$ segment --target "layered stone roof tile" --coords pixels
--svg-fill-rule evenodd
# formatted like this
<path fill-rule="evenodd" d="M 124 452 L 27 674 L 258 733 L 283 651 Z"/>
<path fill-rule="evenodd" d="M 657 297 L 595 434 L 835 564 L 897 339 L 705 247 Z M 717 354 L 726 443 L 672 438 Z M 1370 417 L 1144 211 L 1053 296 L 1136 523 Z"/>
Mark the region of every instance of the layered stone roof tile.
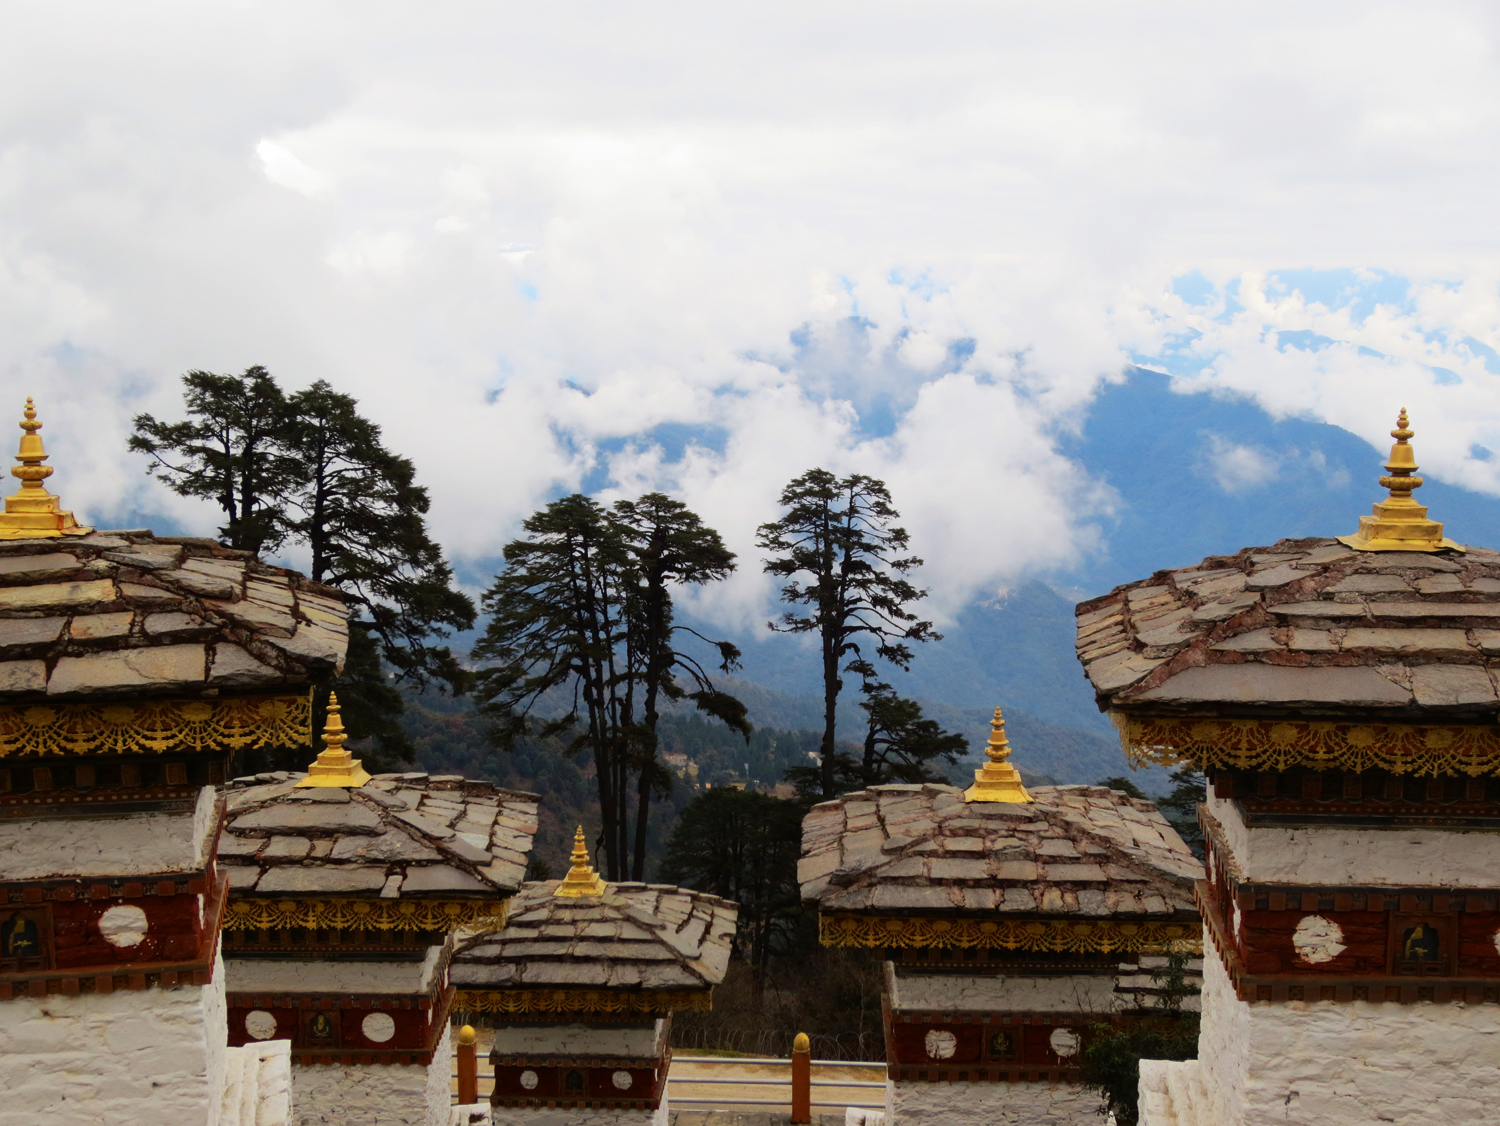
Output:
<path fill-rule="evenodd" d="M 521 885 L 537 824 L 538 796 L 453 776 L 431 776 L 420 773 L 378 775 L 362 787 L 296 787 L 304 774 L 281 772 L 237 779 L 226 788 L 227 824 L 217 852 L 236 896 L 310 896 L 377 895 L 381 898 L 489 898 L 512 893 Z"/>
<path fill-rule="evenodd" d="M 487 990 L 541 987 L 640 990 L 705 990 L 721 982 L 726 972 L 736 926 L 738 906 L 719 897 L 672 886 L 635 883 L 610 883 L 602 895 L 565 898 L 554 895 L 561 881 L 528 882 L 512 900 L 508 924 L 501 930 L 462 940 L 452 962 L 452 981 L 458 989 Z"/>
<path fill-rule="evenodd" d="M 1077 606 L 1077 649 L 1102 709 L 1221 713 L 1238 705 L 1257 712 L 1272 707 L 1306 715 L 1377 711 L 1391 717 L 1448 715 L 1456 720 L 1492 714 L 1500 701 L 1500 552 L 1472 547 L 1463 552 L 1364 552 L 1327 538 L 1289 539 L 1157 574 Z"/>
<path fill-rule="evenodd" d="M 825 912 L 930 914 L 934 912 L 1023 913 L 1063 916 L 1196 916 L 1192 882 L 1204 874 L 1200 864 L 1151 802 L 1132 798 L 1119 791 L 1092 786 L 1033 787 L 1031 803 L 967 802 L 957 787 L 927 784 L 879 786 L 814 806 L 805 819 L 798 875 L 803 900 Z"/>
<path fill-rule="evenodd" d="M 303 685 L 341 670 L 347 646 L 347 611 L 340 592 L 207 539 L 153 536 L 148 530 L 98 531 L 66 539 L 0 540 L 0 701 L 241 693 Z"/>

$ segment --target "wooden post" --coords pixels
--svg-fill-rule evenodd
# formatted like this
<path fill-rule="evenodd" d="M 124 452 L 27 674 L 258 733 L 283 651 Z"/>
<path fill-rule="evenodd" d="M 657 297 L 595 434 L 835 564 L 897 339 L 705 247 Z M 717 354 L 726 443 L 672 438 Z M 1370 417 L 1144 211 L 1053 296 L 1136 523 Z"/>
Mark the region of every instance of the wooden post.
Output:
<path fill-rule="evenodd" d="M 808 1124 L 811 1120 L 810 1077 L 810 1042 L 806 1033 L 798 1033 L 794 1040 L 791 1067 L 791 1082 L 792 1086 L 790 1124 Z"/>
<path fill-rule="evenodd" d="M 477 1086 L 477 1069 L 475 1045 L 476 1033 L 471 1026 L 465 1025 L 459 1030 L 457 1057 L 458 1085 L 458 1104 L 463 1105 L 471 1105 L 478 1102 Z"/>

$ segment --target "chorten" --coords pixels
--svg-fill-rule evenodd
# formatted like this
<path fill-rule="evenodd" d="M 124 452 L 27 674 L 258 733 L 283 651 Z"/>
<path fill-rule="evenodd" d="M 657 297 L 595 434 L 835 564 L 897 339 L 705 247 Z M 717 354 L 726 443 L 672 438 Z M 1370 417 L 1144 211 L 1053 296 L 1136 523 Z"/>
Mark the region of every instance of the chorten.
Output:
<path fill-rule="evenodd" d="M 1188 967 L 1196 972 L 1200 929 L 1191 889 L 1203 869 L 1151 802 L 1098 786 L 1025 786 L 1009 755 L 1002 714 L 996 709 L 984 765 L 969 790 L 938 784 L 876 786 L 813 807 L 804 821 L 799 877 L 803 902 L 817 907 L 824 946 L 865 949 L 883 962 L 888 1114 L 895 1123 L 1035 1122 L 1086 1125 L 1099 1122 L 1098 1097 L 1080 1085 L 1080 1053 L 1094 1023 L 1124 1018 L 1143 1003 L 1142 985 L 1173 950 L 1194 956 Z"/>
<path fill-rule="evenodd" d="M 571 867 L 564 879 L 526 883 L 515 898 L 505 927 L 461 938 L 451 969 L 457 1011 L 494 1024 L 492 1105 L 498 1122 L 617 1124 L 667 1122 L 666 1080 L 670 1063 L 669 1037 L 672 1012 L 710 1008 L 713 989 L 726 974 L 737 920 L 738 906 L 715 896 L 669 885 L 606 882 L 590 866 L 581 826 L 575 838 Z"/>
<path fill-rule="evenodd" d="M 1382 486 L 1390 492 L 1350 537 L 1290 539 L 1158 573 L 1078 606 L 1078 652 L 1103 708 L 1120 727 L 1127 754 L 1137 762 L 1192 765 L 1207 774 L 1208 790 L 1201 812 L 1209 876 L 1197 888 L 1208 943 L 1198 1061 L 1142 1064 L 1143 1123 L 1221 1126 L 1405 1121 L 1488 1122 L 1500 1090 L 1500 1073 L 1487 1063 L 1500 1031 L 1500 700 L 1500 552 L 1451 542 L 1410 496 L 1420 482 L 1403 409 Z"/>
<path fill-rule="evenodd" d="M 453 994 L 448 971 L 456 929 L 504 925 L 509 899 L 521 883 L 537 822 L 538 797 L 458 777 L 413 773 L 370 776 L 348 750 L 338 698 L 331 693 L 322 749 L 306 775 L 283 773 L 236 779 L 227 789 L 228 824 L 217 850 L 231 887 L 225 927 L 229 1043 L 243 1046 L 281 1037 L 291 1042 L 293 1099 L 299 1122 L 313 1124 L 359 1117 L 384 1126 L 447 1126 L 452 1058 L 449 1017 Z"/>
<path fill-rule="evenodd" d="M 81 525 L 41 483 L 51 474 L 34 406 L 28 399 L 15 475 L 23 482 L 0 516 L 0 884 L 7 904 L 0 912 L 0 1064 L 9 1114 L 53 1126 L 115 1120 L 126 1111 L 139 1122 L 228 1123 L 259 1112 L 253 1090 L 275 1051 L 271 1045 L 249 1057 L 226 1050 L 224 975 L 219 955 L 227 882 L 213 855 L 224 812 L 216 792 L 234 750 L 309 743 L 309 687 L 340 669 L 347 642 L 339 593 L 206 539 L 155 536 L 144 530 L 97 531 Z M 286 1112 L 284 1088 L 279 1107 L 262 1106 L 265 1123 Z"/>

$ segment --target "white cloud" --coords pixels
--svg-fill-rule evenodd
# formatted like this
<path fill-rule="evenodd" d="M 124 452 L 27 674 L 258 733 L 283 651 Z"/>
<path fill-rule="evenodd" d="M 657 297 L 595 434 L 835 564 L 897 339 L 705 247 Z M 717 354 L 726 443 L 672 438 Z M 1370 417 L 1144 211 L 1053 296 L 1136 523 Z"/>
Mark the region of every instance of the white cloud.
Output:
<path fill-rule="evenodd" d="M 1183 387 L 1221 387 L 1382 440 L 1393 404 L 1412 407 L 1432 472 L 1500 492 L 1500 463 L 1468 457 L 1470 443 L 1500 448 L 1500 384 L 1465 338 L 1500 349 L 1496 214 L 1489 189 L 1500 169 L 1494 12 L 1466 5 L 1309 4 L 1278 11 L 1180 4 L 1079 10 L 1031 5 L 764 5 L 736 11 L 665 3 L 627 8 L 458 3 L 424 10 L 376 5 L 97 8 L 86 23 L 43 5 L 12 12 L 0 53 L 0 368 L 15 396 L 38 396 L 64 497 L 78 509 L 164 512 L 209 531 L 217 517 L 150 484 L 122 448 L 134 411 L 175 412 L 178 374 L 265 364 L 293 386 L 322 377 L 358 396 L 432 488 L 434 527 L 460 559 L 491 557 L 533 507 L 605 464 L 619 491 L 670 485 L 701 510 L 751 562 L 717 609 L 752 620 L 766 585 L 753 566 L 753 533 L 786 478 L 814 464 L 885 475 L 917 541 L 938 608 L 1042 569 L 1065 568 L 1094 547 L 1111 496 L 1058 450 L 1103 378 L 1196 332 Z M 1411 301 L 1367 316 L 1273 287 L 1272 271 L 1291 265 L 1382 268 L 1417 280 Z M 1186 304 L 1166 292 L 1188 270 L 1238 288 L 1239 311 Z M 1336 342 L 1315 352 L 1280 346 L 1278 333 L 1308 331 Z M 679 461 L 652 443 L 664 425 L 688 435 Z M 1250 473 L 1251 450 L 1219 459 L 1232 483 Z"/>

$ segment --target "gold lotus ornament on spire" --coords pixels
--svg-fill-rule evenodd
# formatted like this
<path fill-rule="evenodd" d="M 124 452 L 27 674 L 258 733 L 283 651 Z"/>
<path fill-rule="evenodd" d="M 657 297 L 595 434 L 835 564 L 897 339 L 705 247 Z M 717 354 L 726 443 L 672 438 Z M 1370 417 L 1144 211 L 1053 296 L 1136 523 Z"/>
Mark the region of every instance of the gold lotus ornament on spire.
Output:
<path fill-rule="evenodd" d="M 28 397 L 20 426 L 23 432 L 15 459 L 20 465 L 11 467 L 10 473 L 21 481 L 21 487 L 15 494 L 5 499 L 4 512 L 0 514 L 0 539 L 52 538 L 89 533 L 92 529 L 80 525 L 72 513 L 61 509 L 59 497 L 47 492 L 41 483 L 54 473 L 54 468 L 43 464 L 48 458 L 38 431 L 43 426 L 37 419 L 32 399 Z"/>
<path fill-rule="evenodd" d="M 1465 551 L 1464 546 L 1443 537 L 1443 524 L 1427 518 L 1427 508 L 1414 500 L 1411 493 L 1423 484 L 1423 478 L 1414 475 L 1418 467 L 1409 440 L 1414 433 L 1409 427 L 1407 412 L 1403 406 L 1391 436 L 1396 439 L 1385 467 L 1389 475 L 1379 478 L 1379 484 L 1389 490 L 1388 498 L 1373 505 L 1373 515 L 1360 517 L 1357 533 L 1337 538 L 1341 542 L 1360 551 L 1399 551 L 1434 552 L 1442 550 Z"/>
<path fill-rule="evenodd" d="M 578 825 L 571 857 L 571 868 L 554 893 L 554 897 L 575 898 L 602 896 L 607 888 L 606 882 L 591 867 L 582 826 Z"/>
<path fill-rule="evenodd" d="M 1024 787 L 1019 771 L 1009 760 L 1010 749 L 1005 732 L 1001 707 L 996 707 L 992 722 L 992 730 L 985 752 L 988 760 L 983 767 L 975 772 L 975 783 L 964 792 L 965 802 L 988 802 L 1029 803 L 1035 800 Z"/>
<path fill-rule="evenodd" d="M 341 722 L 341 709 L 334 692 L 330 692 L 323 741 L 325 745 L 308 771 L 308 776 L 297 783 L 297 787 L 337 787 L 358 788 L 371 780 L 371 776 L 344 746 L 348 738 Z"/>

